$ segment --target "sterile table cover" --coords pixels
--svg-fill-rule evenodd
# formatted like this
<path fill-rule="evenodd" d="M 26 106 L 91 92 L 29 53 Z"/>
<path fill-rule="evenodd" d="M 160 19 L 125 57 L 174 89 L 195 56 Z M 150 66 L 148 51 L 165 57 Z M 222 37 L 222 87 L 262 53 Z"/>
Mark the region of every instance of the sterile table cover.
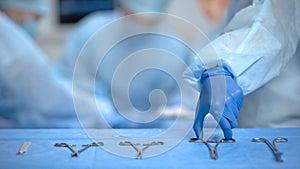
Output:
<path fill-rule="evenodd" d="M 123 147 L 116 145 L 116 147 L 128 152 L 134 158 L 127 158 L 118 156 L 110 153 L 99 147 L 92 147 L 79 154 L 79 157 L 71 158 L 71 151 L 66 148 L 60 147 L 53 147 L 56 142 L 64 142 L 77 145 L 75 149 L 80 149 L 82 144 L 86 144 L 91 143 L 91 138 L 90 140 L 82 129 L 64 129 L 14 130 L 0 130 L 0 169 L 28 168 L 33 169 L 56 169 L 54 168 L 73 169 L 77 168 L 84 169 L 101 168 L 105 169 L 140 168 L 154 168 L 181 169 L 185 168 L 194 169 L 202 169 L 214 168 L 229 169 L 280 168 L 300 168 L 300 128 L 289 128 L 287 129 L 234 129 L 234 137 L 237 141 L 234 143 L 223 143 L 218 146 L 218 152 L 219 156 L 218 160 L 211 160 L 208 149 L 203 143 L 189 143 L 189 138 L 193 136 L 192 132 L 174 148 L 160 155 L 151 158 L 135 159 L 137 153 L 130 147 Z M 284 137 L 288 138 L 288 142 L 276 144 L 280 151 L 284 153 L 282 157 L 284 162 L 276 162 L 274 157 L 267 144 L 251 142 L 254 137 L 265 137 L 271 141 L 277 137 Z M 160 131 L 159 129 L 126 129 L 118 131 L 123 135 L 140 134 L 147 136 Z M 33 143 L 23 155 L 16 155 L 22 144 L 28 141 Z M 109 144 L 110 138 L 103 138 L 104 144 Z M 105 130 L 95 130 L 95 132 L 108 132 Z M 151 148 L 149 148 L 143 153 L 146 155 Z M 117 139 L 126 141 L 126 137 Z"/>

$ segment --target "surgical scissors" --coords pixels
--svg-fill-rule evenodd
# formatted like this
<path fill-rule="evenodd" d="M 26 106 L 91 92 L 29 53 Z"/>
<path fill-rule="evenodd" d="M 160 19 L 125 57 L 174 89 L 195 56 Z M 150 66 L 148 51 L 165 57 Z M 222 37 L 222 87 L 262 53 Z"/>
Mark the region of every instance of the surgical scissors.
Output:
<path fill-rule="evenodd" d="M 210 157 L 215 160 L 219 159 L 218 158 L 218 155 L 217 148 L 220 143 L 232 143 L 236 141 L 233 139 L 228 140 L 224 139 L 218 140 L 219 141 L 213 140 L 204 140 L 195 138 L 191 138 L 189 141 L 189 142 L 198 143 L 204 143 L 208 148 L 210 153 Z M 208 143 L 215 143 L 215 145 L 213 146 Z"/>
<path fill-rule="evenodd" d="M 120 142 L 119 145 L 122 146 L 132 146 L 137 152 L 136 160 L 137 159 L 141 159 L 143 155 L 143 152 L 151 146 L 156 145 L 163 145 L 164 143 L 165 142 L 159 141 L 154 141 L 150 143 L 146 144 L 142 144 L 144 147 L 140 149 L 136 146 L 141 144 L 137 143 L 133 143 L 129 141 L 123 141 L 125 142 Z"/>
<path fill-rule="evenodd" d="M 277 146 L 276 143 L 282 142 L 286 142 L 289 140 L 286 138 L 277 138 L 273 139 L 273 144 L 269 142 L 266 138 L 254 138 L 253 137 L 252 142 L 262 142 L 266 143 L 273 153 L 275 157 L 276 161 L 280 162 L 284 162 L 283 161 L 281 158 L 281 157 L 283 154 L 283 153 L 279 151 Z"/>

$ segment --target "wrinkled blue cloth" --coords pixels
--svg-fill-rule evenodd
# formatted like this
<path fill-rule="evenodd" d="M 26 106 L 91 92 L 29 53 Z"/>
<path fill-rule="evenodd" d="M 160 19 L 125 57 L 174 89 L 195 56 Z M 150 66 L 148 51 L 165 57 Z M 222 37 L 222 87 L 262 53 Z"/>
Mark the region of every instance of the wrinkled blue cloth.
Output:
<path fill-rule="evenodd" d="M 121 169 L 136 168 L 146 169 L 155 168 L 171 168 L 208 169 L 206 168 L 217 169 L 247 168 L 256 169 L 266 168 L 279 169 L 294 169 L 299 167 L 299 154 L 300 148 L 299 143 L 300 135 L 299 137 L 300 129 L 268 129 L 235 129 L 233 130 L 236 141 L 235 143 L 221 143 L 217 148 L 219 157 L 218 160 L 211 160 L 207 146 L 201 143 L 189 143 L 188 141 L 193 135 L 188 136 L 174 148 L 161 155 L 151 158 L 146 158 L 139 160 L 134 159 L 137 153 L 132 147 L 121 147 L 116 143 L 114 146 L 127 152 L 133 159 L 120 157 L 104 150 L 100 147 L 91 147 L 80 154 L 78 158 L 71 158 L 71 152 L 66 148 L 54 147 L 54 143 L 63 142 L 77 145 L 75 149 L 80 149 L 82 144 L 88 144 L 92 142 L 82 130 L 0 130 L 0 163 L 1 168 L 17 169 L 22 168 L 41 169 L 54 169 L 58 168 L 71 169 L 80 169 L 84 168 L 92 169 L 100 168 L 113 169 L 117 168 Z M 277 137 L 284 137 L 290 139 L 285 143 L 277 143 L 278 148 L 283 154 L 282 159 L 285 161 L 282 163 L 276 162 L 274 156 L 268 146 L 263 143 L 255 143 L 250 141 L 256 137 L 264 137 L 271 141 Z M 155 134 L 160 133 L 160 130 L 144 130 L 117 130 L 127 136 L 135 135 L 144 136 L 149 136 Z M 26 153 L 20 156 L 15 155 L 24 141 L 30 141 L 32 144 Z M 105 137 L 101 140 L 108 146 L 114 138 Z M 161 147 L 156 147 L 152 146 L 143 153 L 146 157 L 150 151 Z M 100 130 L 100 133 L 108 133 L 104 130 Z M 119 141 L 123 141 L 127 138 L 119 138 Z M 165 141 L 166 146 L 169 141 Z"/>
<path fill-rule="evenodd" d="M 233 75 L 225 68 L 218 67 L 204 72 L 201 79 L 202 87 L 200 95 L 196 112 L 196 116 L 194 126 L 194 130 L 197 138 L 202 138 L 202 133 L 204 120 L 207 114 L 211 113 L 222 129 L 226 139 L 232 139 L 232 130 L 230 129 L 237 127 L 237 120 L 240 108 L 241 109 L 244 96 L 242 90 L 236 83 L 233 79 Z"/>
<path fill-rule="evenodd" d="M 243 90 L 245 95 L 246 95 L 258 89 L 277 76 L 283 71 L 290 60 L 294 55 L 296 51 L 300 36 L 299 21 L 299 14 L 298 10 L 300 3 L 296 0 L 289 1 L 266 0 L 262 1 L 252 1 L 252 4 L 245 5 L 243 1 L 232 1 L 233 5 L 231 5 L 229 13 L 230 17 L 227 25 L 222 29 L 222 33 L 209 44 L 210 47 L 205 47 L 199 52 L 205 55 L 205 53 L 212 53 L 212 48 L 218 57 L 212 58 L 219 60 L 215 62 L 220 62 L 230 70 L 236 78 L 236 81 Z M 193 72 L 203 73 L 205 63 L 199 64 L 196 59 L 192 68 Z"/>

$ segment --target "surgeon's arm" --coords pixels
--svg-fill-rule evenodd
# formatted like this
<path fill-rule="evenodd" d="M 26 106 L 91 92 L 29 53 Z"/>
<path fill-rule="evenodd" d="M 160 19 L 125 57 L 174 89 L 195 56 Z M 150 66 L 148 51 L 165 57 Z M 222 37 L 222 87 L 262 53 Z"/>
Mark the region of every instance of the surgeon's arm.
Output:
<path fill-rule="evenodd" d="M 295 53 L 299 39 L 299 22 L 295 20 L 299 18 L 299 12 L 297 12 L 300 3 L 296 1 L 286 1 L 266 0 L 261 3 L 255 4 L 244 9 L 237 13 L 225 29 L 225 33 L 214 41 L 212 43 L 220 59 L 232 72 L 236 79 L 238 84 L 243 90 L 245 94 L 249 94 L 265 84 L 273 78 L 279 75 L 284 68 Z"/>
<path fill-rule="evenodd" d="M 231 128 L 235 128 L 236 124 L 232 123 L 238 116 L 238 111 L 241 107 L 243 97 L 242 92 L 244 95 L 252 92 L 266 83 L 279 74 L 284 67 L 295 53 L 299 38 L 299 22 L 295 21 L 299 14 L 296 9 L 300 2 L 294 1 L 274 1 L 266 0 L 261 4 L 257 4 L 246 8 L 237 13 L 225 30 L 225 33 L 211 43 L 217 54 L 219 59 L 216 59 L 216 66 L 219 62 L 228 72 L 232 73 L 231 78 L 224 73 L 226 81 L 226 86 L 223 92 L 226 91 L 226 97 L 224 100 L 224 94 L 215 92 L 212 87 L 216 89 L 222 88 L 222 81 L 219 76 L 209 76 L 209 78 L 203 78 L 203 74 L 207 73 L 205 63 L 201 63 L 197 58 L 190 68 L 193 71 L 194 81 L 198 83 L 198 90 L 201 92 L 199 100 L 194 128 L 196 134 L 200 139 L 203 126 L 203 122 L 204 118 L 208 112 L 212 113 L 224 131 L 225 138 L 230 138 L 231 134 Z M 213 48 L 205 48 L 200 52 L 203 54 L 213 52 L 204 50 Z M 213 100 L 223 100 L 223 104 L 217 104 Z M 220 124 L 226 121 L 228 125 Z M 231 114 L 230 118 L 227 114 Z M 224 117 L 226 120 L 222 120 Z M 216 71 L 216 69 L 211 70 Z"/>

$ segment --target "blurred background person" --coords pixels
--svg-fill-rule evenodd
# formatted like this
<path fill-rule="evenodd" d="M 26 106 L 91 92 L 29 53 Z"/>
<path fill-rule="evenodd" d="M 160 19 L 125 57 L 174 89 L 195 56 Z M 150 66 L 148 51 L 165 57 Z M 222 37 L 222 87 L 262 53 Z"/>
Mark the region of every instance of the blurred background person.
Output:
<path fill-rule="evenodd" d="M 246 1 L 230 0 L 199 0 L 199 8 L 206 19 L 206 23 L 211 29 L 206 30 L 208 37 L 212 40 L 211 44 L 220 60 L 215 60 L 214 64 L 207 67 L 197 59 L 191 66 L 195 76 L 195 82 L 199 83 L 199 88 L 200 94 L 194 127 L 195 132 L 198 138 L 202 137 L 203 122 L 207 113 L 211 113 L 219 123 L 224 133 L 225 138 L 232 139 L 232 133 L 231 129 L 237 127 L 239 121 L 239 127 L 299 127 L 300 123 L 299 103 L 300 93 L 299 83 L 300 79 L 299 75 L 300 69 L 299 65 L 300 61 L 299 44 L 299 9 L 300 5 L 298 1 L 282 1 L 274 0 L 254 1 L 250 0 Z M 208 52 L 211 53 L 210 48 L 204 48 L 200 53 L 204 55 Z M 242 109 L 243 95 L 246 95 Z"/>
<path fill-rule="evenodd" d="M 45 128 L 68 127 L 79 127 L 79 125 L 73 103 L 71 89 L 71 83 L 61 79 L 53 70 L 48 59 L 36 44 L 33 38 L 38 34 L 38 21 L 48 13 L 48 0 L 0 0 L 0 58 L 0 128 Z M 87 112 L 97 112 L 91 107 L 87 106 Z M 88 104 L 88 99 L 83 99 L 82 105 Z M 83 94 L 83 98 L 90 98 L 84 96 Z"/>
<path fill-rule="evenodd" d="M 119 65 L 132 54 L 141 50 L 155 48 L 164 50 L 175 55 L 178 59 L 170 57 L 167 59 L 162 56 L 160 58 L 161 53 L 150 52 L 148 59 L 134 61 L 123 71 L 125 77 L 132 68 L 137 67 L 145 62 L 150 62 L 157 65 L 163 64 L 171 69 L 171 72 L 180 76 L 187 66 L 180 64 L 178 60 L 185 64 L 189 64 L 190 60 L 187 48 L 179 41 L 166 36 L 151 34 L 144 34 L 127 38 L 114 46 L 105 57 L 101 64 L 98 63 L 99 59 L 104 51 L 100 51 L 102 45 L 114 38 L 125 32 L 129 33 L 135 30 L 142 30 L 150 32 L 154 32 L 171 31 L 161 25 L 160 17 L 150 17 L 146 15 L 130 15 L 145 12 L 165 12 L 169 4 L 169 0 L 154 0 L 150 1 L 146 0 L 119 0 L 118 3 L 119 8 L 108 12 L 97 12 L 90 15 L 81 20 L 69 37 L 64 48 L 61 56 L 59 59 L 59 69 L 67 78 L 72 79 L 76 62 L 78 61 L 76 69 L 80 73 L 79 77 L 73 77 L 81 79 L 77 85 L 88 91 L 94 92 L 87 79 L 94 79 L 95 70 L 99 69 L 96 76 L 96 94 L 99 99 L 100 109 L 102 108 L 106 117 L 113 127 L 166 127 L 170 125 L 166 119 L 156 120 L 150 123 L 135 123 L 118 115 L 118 111 L 114 106 L 111 90 L 111 85 L 118 89 L 117 100 L 120 104 L 129 98 L 132 104 L 124 105 L 122 111 L 130 113 L 132 106 L 141 112 L 145 112 L 151 109 L 150 113 L 160 113 L 160 108 L 164 106 L 164 102 L 157 98 L 150 104 L 149 97 L 153 90 L 160 89 L 166 94 L 167 108 L 172 110 L 163 112 L 175 118 L 178 112 L 175 107 L 180 105 L 180 91 L 174 79 L 161 70 L 146 70 L 137 74 L 130 84 L 130 89 L 125 88 L 126 81 L 119 80 L 118 83 L 112 84 L 112 78 Z M 131 17 L 119 27 L 117 31 L 111 31 L 110 33 L 100 36 L 101 29 L 113 22 L 118 22 L 118 19 L 125 16 Z M 141 113 L 132 114 L 143 121 L 145 114 Z M 80 61 L 77 60 L 80 55 Z"/>

